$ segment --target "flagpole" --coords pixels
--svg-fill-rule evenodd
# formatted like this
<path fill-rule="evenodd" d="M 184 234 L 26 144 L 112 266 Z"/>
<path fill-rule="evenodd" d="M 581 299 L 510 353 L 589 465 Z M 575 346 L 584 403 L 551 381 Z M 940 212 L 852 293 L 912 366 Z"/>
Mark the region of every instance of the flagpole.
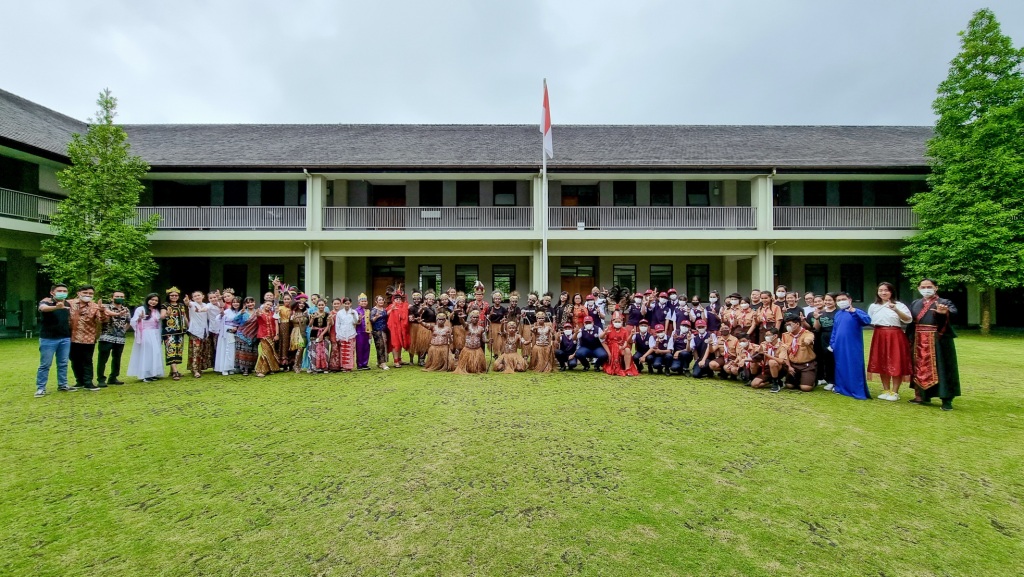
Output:
<path fill-rule="evenodd" d="M 542 229 L 542 247 L 541 256 L 542 260 L 541 273 L 542 279 L 545 286 L 541 287 L 542 294 L 548 291 L 550 286 L 548 259 L 548 232 L 547 228 L 548 210 L 548 188 L 546 154 L 544 138 L 542 133 L 542 170 L 541 174 L 542 182 L 542 190 L 540 222 Z M 546 77 L 543 82 L 544 84 L 545 95 L 547 94 L 546 81 Z"/>

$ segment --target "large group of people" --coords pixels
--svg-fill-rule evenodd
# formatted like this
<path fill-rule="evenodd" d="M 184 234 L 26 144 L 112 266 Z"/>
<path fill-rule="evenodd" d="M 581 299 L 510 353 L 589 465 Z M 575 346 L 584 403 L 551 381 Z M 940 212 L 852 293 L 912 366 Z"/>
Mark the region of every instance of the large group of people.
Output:
<path fill-rule="evenodd" d="M 802 295 L 779 285 L 775 292 L 756 290 L 748 295 L 684 295 L 674 289 L 637 292 L 594 287 L 590 294 L 526 294 L 493 292 L 487 300 L 484 286 L 477 281 L 471 296 L 451 288 L 444 292 L 412 290 L 408 300 L 400 285 L 374 297 L 372 306 L 363 293 L 356 300 L 307 295 L 275 278 L 260 302 L 229 289 L 184 294 L 176 287 L 148 295 L 133 312 L 125 304 L 125 293 L 116 290 L 107 304 L 95 299 L 94 287 L 82 285 L 71 299 L 66 285 L 57 284 L 41 302 L 40 362 L 35 396 L 45 396 L 51 362 L 56 358 L 58 391 L 95 390 L 121 384 L 121 360 L 129 326 L 135 334 L 126 375 L 147 383 L 166 376 L 179 381 L 185 372 L 198 380 L 208 371 L 262 377 L 283 371 L 323 374 L 371 370 L 371 341 L 376 354 L 372 364 L 381 371 L 412 365 L 430 371 L 465 374 L 591 370 L 618 376 L 634 376 L 642 373 L 733 380 L 755 389 L 813 391 L 816 387 L 858 399 L 871 399 L 867 376 L 881 380 L 880 400 L 898 401 L 901 385 L 909 383 L 915 393 L 911 403 L 928 404 L 937 396 L 946 411 L 960 392 L 951 318 L 958 313 L 955 304 L 938 296 L 936 282 L 924 278 L 917 287 L 922 297 L 907 305 L 896 300 L 894 286 L 883 281 L 867 311 L 856 308 L 847 292 Z M 863 328 L 874 327 L 866 367 Z M 66 374 L 69 361 L 77 384 L 71 387 Z M 95 381 L 93 359 L 97 341 L 100 345 Z"/>

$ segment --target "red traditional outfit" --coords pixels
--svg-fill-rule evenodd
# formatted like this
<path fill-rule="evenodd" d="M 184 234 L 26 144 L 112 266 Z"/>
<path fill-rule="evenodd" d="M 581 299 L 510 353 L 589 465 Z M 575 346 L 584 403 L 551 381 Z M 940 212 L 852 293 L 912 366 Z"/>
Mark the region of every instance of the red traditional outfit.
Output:
<path fill-rule="evenodd" d="M 604 372 L 610 375 L 617 376 L 635 376 L 640 374 L 633 363 L 631 355 L 623 360 L 623 352 L 630 347 L 630 340 L 631 334 L 629 329 L 624 326 L 619 328 L 613 327 L 606 329 L 604 335 L 609 357 L 604 366 Z"/>
<path fill-rule="evenodd" d="M 408 304 L 404 299 L 404 295 L 399 292 L 393 298 L 393 302 L 387 309 L 388 318 L 387 323 L 390 334 L 390 340 L 389 342 L 390 350 L 394 355 L 396 366 L 400 366 L 401 362 L 401 354 L 403 350 L 408 350 L 410 345 L 409 308 Z"/>
<path fill-rule="evenodd" d="M 280 369 L 276 356 L 274 337 L 278 335 L 278 321 L 274 317 L 274 312 L 261 309 L 257 317 L 257 330 L 258 346 L 257 359 L 255 370 L 258 375 L 276 372 Z"/>

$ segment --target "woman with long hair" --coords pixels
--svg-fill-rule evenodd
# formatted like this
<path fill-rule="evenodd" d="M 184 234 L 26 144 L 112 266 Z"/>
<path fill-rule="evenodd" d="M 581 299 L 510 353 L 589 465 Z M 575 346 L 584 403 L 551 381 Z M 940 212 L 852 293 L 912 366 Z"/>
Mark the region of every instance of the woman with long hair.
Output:
<path fill-rule="evenodd" d="M 913 320 L 910 309 L 904 304 L 895 299 L 895 288 L 891 283 L 881 282 L 877 289 L 875 302 L 868 308 L 868 314 L 874 327 L 867 370 L 869 375 L 878 375 L 881 381 L 883 391 L 877 398 L 890 401 L 898 401 L 901 382 L 909 382 L 911 373 L 911 361 L 909 343 L 903 330 L 904 326 Z"/>
<path fill-rule="evenodd" d="M 150 382 L 163 375 L 164 368 L 164 358 L 161 341 L 161 312 L 159 308 L 159 294 L 151 293 L 146 296 L 144 303 L 135 310 L 130 325 L 136 334 L 126 375 L 136 377 L 143 382 Z"/>
<path fill-rule="evenodd" d="M 241 301 L 237 299 L 231 299 L 230 305 L 226 303 L 225 309 L 219 313 L 222 328 L 220 332 L 214 367 L 215 371 L 219 372 L 225 377 L 236 370 L 236 333 L 239 325 L 238 318 L 241 313 Z"/>
<path fill-rule="evenodd" d="M 180 380 L 181 376 L 177 366 L 183 362 L 184 352 L 184 336 L 188 329 L 188 308 L 180 300 L 180 290 L 176 287 L 171 287 L 165 291 L 169 301 L 161 306 L 161 317 L 163 324 L 163 329 L 165 352 L 165 363 L 171 367 L 171 375 L 174 380 Z"/>
<path fill-rule="evenodd" d="M 241 312 L 236 316 L 237 330 L 235 334 L 235 356 L 236 370 L 244 376 L 248 376 L 255 366 L 257 361 L 257 335 L 258 327 L 256 319 L 257 313 L 254 297 L 249 296 L 244 298 Z"/>

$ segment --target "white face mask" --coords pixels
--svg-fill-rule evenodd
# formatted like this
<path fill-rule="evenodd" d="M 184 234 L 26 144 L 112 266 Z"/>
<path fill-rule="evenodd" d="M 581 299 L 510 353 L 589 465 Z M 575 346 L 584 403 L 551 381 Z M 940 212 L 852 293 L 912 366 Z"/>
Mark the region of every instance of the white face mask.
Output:
<path fill-rule="evenodd" d="M 849 300 L 838 300 L 840 301 L 836 301 L 836 305 L 839 309 L 844 310 L 850 307 L 850 303 L 851 304 Z"/>
<path fill-rule="evenodd" d="M 698 333 L 703 336 L 704 335 L 706 334 L 706 329 L 700 328 L 701 329 L 697 329 Z"/>
<path fill-rule="evenodd" d="M 639 329 L 640 333 L 646 334 L 648 331 L 648 327 L 646 326 L 640 326 Z"/>
<path fill-rule="evenodd" d="M 786 293 L 781 291 L 775 293 L 776 295 L 779 299 L 783 299 L 786 295 Z"/>
<path fill-rule="evenodd" d="M 621 328 L 622 326 L 622 322 L 616 321 L 617 322 L 613 322 L 613 326 L 616 328 Z"/>
<path fill-rule="evenodd" d="M 570 329 L 566 329 L 562 331 L 565 336 L 571 336 L 572 334 L 572 330 Z"/>
<path fill-rule="evenodd" d="M 924 289 L 919 289 L 920 294 L 925 298 L 929 298 L 935 295 L 935 291 L 936 292 L 934 288 L 922 288 Z"/>
<path fill-rule="evenodd" d="M 716 303 L 718 302 L 718 298 L 716 297 L 710 297 L 709 300 L 710 303 Z"/>
<path fill-rule="evenodd" d="M 680 332 L 685 334 L 685 333 L 689 332 L 689 327 L 685 326 L 681 326 L 683 327 L 680 327 Z"/>
<path fill-rule="evenodd" d="M 671 295 L 670 296 L 671 300 L 675 301 L 678 300 L 678 296 L 677 294 L 673 294 Z"/>
<path fill-rule="evenodd" d="M 748 303 L 741 303 L 740 308 L 745 310 L 750 308 L 750 304 Z"/>
<path fill-rule="evenodd" d="M 91 296 L 83 296 L 79 298 L 81 299 L 80 300 L 87 303 L 91 301 L 93 297 Z"/>
<path fill-rule="evenodd" d="M 792 325 L 788 327 L 789 332 L 791 333 L 795 333 L 799 331 L 800 327 L 800 325 Z"/>
<path fill-rule="evenodd" d="M 583 326 L 588 330 L 593 329 L 594 325 L 591 323 L 587 323 Z"/>
<path fill-rule="evenodd" d="M 642 302 L 642 298 L 634 298 L 634 300 L 635 304 L 640 305 Z"/>
<path fill-rule="evenodd" d="M 765 342 L 770 343 L 775 339 L 774 335 L 769 335 L 771 334 L 767 335 L 764 337 Z"/>
<path fill-rule="evenodd" d="M 660 339 L 664 339 L 666 337 L 665 333 L 658 333 L 657 337 Z"/>
<path fill-rule="evenodd" d="M 663 305 L 667 303 L 667 299 L 659 297 L 658 301 L 660 302 L 658 303 Z"/>
<path fill-rule="evenodd" d="M 740 348 L 747 348 L 748 346 L 748 342 L 740 342 L 739 345 Z"/>

